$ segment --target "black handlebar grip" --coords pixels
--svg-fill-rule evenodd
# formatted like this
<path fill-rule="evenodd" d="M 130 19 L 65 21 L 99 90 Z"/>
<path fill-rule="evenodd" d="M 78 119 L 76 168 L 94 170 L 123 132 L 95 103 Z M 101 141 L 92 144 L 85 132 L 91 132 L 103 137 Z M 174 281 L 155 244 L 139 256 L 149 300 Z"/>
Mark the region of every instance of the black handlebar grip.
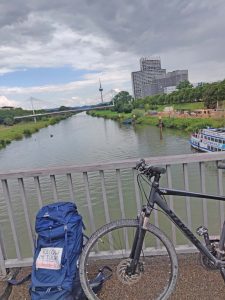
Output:
<path fill-rule="evenodd" d="M 150 168 L 152 172 L 159 174 L 163 174 L 166 173 L 166 169 L 162 167 L 157 167 L 151 166 L 151 168 Z"/>

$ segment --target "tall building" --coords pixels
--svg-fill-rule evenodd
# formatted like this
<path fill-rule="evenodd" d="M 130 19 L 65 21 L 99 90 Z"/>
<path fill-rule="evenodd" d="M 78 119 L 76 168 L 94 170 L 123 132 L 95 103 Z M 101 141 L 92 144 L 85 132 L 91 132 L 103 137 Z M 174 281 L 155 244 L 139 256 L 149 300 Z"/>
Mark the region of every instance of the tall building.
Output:
<path fill-rule="evenodd" d="M 146 58 L 142 57 L 140 60 L 140 71 L 133 72 L 131 73 L 133 93 L 135 99 L 142 98 L 151 95 L 157 94 L 164 93 L 164 88 L 172 86 L 177 86 L 181 81 L 188 80 L 188 70 L 178 70 L 166 73 L 166 69 L 161 69 L 161 61 L 159 57 L 153 58 Z"/>

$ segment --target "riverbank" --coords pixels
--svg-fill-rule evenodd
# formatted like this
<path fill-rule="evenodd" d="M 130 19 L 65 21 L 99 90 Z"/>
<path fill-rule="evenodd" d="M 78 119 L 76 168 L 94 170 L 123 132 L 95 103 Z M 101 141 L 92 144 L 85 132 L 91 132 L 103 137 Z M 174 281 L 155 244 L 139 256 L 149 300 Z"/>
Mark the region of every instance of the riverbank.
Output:
<path fill-rule="evenodd" d="M 58 117 L 45 118 L 44 120 L 40 120 L 35 123 L 33 122 L 22 122 L 11 126 L 7 126 L 1 125 L 0 128 L 0 149 L 4 148 L 14 140 L 20 140 L 24 137 L 28 137 L 32 135 L 33 133 L 37 132 L 42 128 L 50 126 L 48 125 L 53 125 L 68 117 L 69 116 L 56 116 Z"/>
<path fill-rule="evenodd" d="M 184 130 L 188 132 L 192 132 L 198 129 L 204 128 L 208 126 L 216 128 L 225 127 L 225 122 L 224 118 L 217 118 L 219 119 L 211 118 L 207 118 L 187 117 L 182 118 L 174 117 L 162 117 L 164 127 L 177 129 Z M 118 113 L 113 111 L 107 110 L 102 110 L 100 111 L 89 111 L 88 114 L 95 117 L 102 117 L 108 119 L 112 119 L 121 122 L 121 123 L 128 119 L 132 118 L 134 123 L 134 124 L 158 126 L 159 120 L 158 116 L 144 115 L 144 113 L 135 114 L 133 113 Z"/>

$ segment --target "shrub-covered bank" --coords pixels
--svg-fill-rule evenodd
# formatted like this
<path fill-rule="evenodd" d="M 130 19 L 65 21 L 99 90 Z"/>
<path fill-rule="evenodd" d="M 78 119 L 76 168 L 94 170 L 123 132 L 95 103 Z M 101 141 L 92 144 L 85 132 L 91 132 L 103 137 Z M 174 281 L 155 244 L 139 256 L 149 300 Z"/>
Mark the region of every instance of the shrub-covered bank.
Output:
<path fill-rule="evenodd" d="M 39 129 L 46 127 L 50 125 L 53 125 L 66 118 L 68 117 L 66 116 L 56 116 L 58 117 L 54 117 L 43 120 L 37 121 L 36 123 L 32 122 L 29 122 L 19 123 L 12 126 L 0 126 L 0 149 L 2 149 L 3 148 L 13 140 L 19 140 L 23 138 L 23 137 L 27 137 L 33 134 L 34 133 L 39 131 Z"/>
<path fill-rule="evenodd" d="M 128 118 L 131 118 L 132 114 L 130 113 L 119 113 L 115 111 L 107 110 L 94 110 L 90 111 L 87 111 L 87 114 L 93 116 L 98 117 L 102 117 L 106 119 L 118 120 L 122 121 Z"/>
<path fill-rule="evenodd" d="M 223 127 L 225 126 L 225 122 L 224 118 L 217 119 L 209 118 L 187 118 L 163 117 L 162 119 L 164 126 L 168 128 L 181 129 L 190 132 L 194 131 L 198 129 L 203 128 L 208 126 L 217 128 L 219 127 Z M 123 122 L 124 120 L 132 117 L 132 113 L 126 114 L 127 113 L 122 113 L 120 114 L 116 112 L 110 111 L 105 111 L 101 110 L 103 111 L 89 111 L 88 114 L 92 116 L 101 117 L 102 117 L 119 121 Z M 149 125 L 153 125 L 157 127 L 159 120 L 157 116 L 137 116 L 135 113 L 135 117 L 134 120 L 135 124 Z"/>

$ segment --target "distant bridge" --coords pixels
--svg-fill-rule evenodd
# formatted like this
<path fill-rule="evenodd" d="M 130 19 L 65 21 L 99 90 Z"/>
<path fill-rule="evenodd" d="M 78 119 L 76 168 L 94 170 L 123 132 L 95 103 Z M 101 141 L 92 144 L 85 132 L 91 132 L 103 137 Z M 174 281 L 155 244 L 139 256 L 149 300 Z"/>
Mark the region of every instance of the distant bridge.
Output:
<path fill-rule="evenodd" d="M 36 117 L 52 115 L 62 114 L 63 113 L 76 112 L 80 112 L 94 110 L 98 110 L 107 108 L 111 108 L 115 106 L 113 105 L 104 105 L 106 106 L 101 106 L 81 108 L 70 109 L 61 111 L 56 111 L 44 113 L 33 114 L 21 116 L 18 116 L 14 117 L 15 120 L 28 118 L 32 118 L 36 119 Z"/>

